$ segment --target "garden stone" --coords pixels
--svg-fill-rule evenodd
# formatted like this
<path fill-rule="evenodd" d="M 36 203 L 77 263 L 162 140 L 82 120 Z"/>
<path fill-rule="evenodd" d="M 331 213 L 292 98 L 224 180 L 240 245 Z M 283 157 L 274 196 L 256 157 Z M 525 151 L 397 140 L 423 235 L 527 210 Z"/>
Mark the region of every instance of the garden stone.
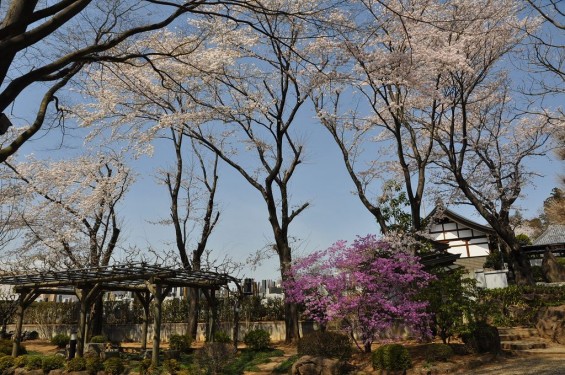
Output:
<path fill-rule="evenodd" d="M 546 307 L 541 308 L 536 317 L 537 320 L 536 327 L 540 336 L 547 338 L 560 344 L 565 345 L 565 305 L 560 305 L 562 306 Z"/>
<path fill-rule="evenodd" d="M 296 361 L 293 365 L 291 371 L 291 375 L 340 375 L 344 363 L 337 359 L 333 359 L 321 357 L 303 356 Z"/>
<path fill-rule="evenodd" d="M 91 374 L 87 371 L 85 370 L 83 371 L 78 371 L 68 372 L 67 375 L 89 375 Z"/>
<path fill-rule="evenodd" d="M 44 373 L 42 369 L 36 369 L 34 370 L 30 370 L 26 372 L 26 375 L 44 375 Z"/>
<path fill-rule="evenodd" d="M 64 369 L 54 369 L 49 372 L 49 375 L 62 375 L 64 373 Z"/>

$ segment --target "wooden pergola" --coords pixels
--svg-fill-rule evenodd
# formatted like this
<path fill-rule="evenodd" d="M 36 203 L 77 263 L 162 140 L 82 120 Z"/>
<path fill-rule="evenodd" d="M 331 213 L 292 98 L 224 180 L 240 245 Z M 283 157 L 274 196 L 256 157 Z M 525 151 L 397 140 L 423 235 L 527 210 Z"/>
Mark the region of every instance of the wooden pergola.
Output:
<path fill-rule="evenodd" d="M 159 352 L 163 301 L 173 287 L 192 287 L 212 291 L 211 296 L 215 299 L 215 291 L 226 285 L 231 281 L 238 281 L 230 275 L 207 271 L 191 271 L 181 268 L 171 268 L 143 263 L 128 263 L 109 266 L 62 270 L 0 276 L 0 284 L 13 285 L 15 292 L 19 294 L 16 316 L 16 332 L 14 338 L 12 356 L 17 356 L 20 346 L 24 314 L 27 307 L 41 294 L 63 294 L 76 295 L 80 304 L 80 313 L 77 346 L 77 356 L 83 356 L 86 342 L 86 329 L 88 312 L 94 300 L 102 293 L 108 291 L 131 291 L 137 296 L 143 307 L 144 315 L 141 343 L 142 349 L 146 350 L 150 303 L 154 300 L 154 329 L 152 355 L 152 364 L 157 367 Z"/>

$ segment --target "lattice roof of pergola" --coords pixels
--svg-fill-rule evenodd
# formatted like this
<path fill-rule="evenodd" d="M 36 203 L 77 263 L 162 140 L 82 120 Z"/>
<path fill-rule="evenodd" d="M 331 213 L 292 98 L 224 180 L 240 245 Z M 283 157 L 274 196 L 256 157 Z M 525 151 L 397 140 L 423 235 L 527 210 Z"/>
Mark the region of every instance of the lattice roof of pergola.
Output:
<path fill-rule="evenodd" d="M 183 287 L 216 288 L 226 285 L 231 281 L 238 280 L 227 274 L 208 271 L 191 271 L 181 268 L 173 268 L 143 263 L 128 263 L 124 264 L 117 264 L 109 266 L 48 271 L 18 274 L 0 275 L 0 284 L 14 285 L 16 291 L 31 289 L 42 289 L 44 293 L 49 293 L 52 287 L 52 293 L 61 293 L 61 289 L 69 288 L 88 288 L 96 285 L 103 290 L 141 291 L 147 289 L 147 284 L 160 285 L 166 287 L 185 286 Z"/>

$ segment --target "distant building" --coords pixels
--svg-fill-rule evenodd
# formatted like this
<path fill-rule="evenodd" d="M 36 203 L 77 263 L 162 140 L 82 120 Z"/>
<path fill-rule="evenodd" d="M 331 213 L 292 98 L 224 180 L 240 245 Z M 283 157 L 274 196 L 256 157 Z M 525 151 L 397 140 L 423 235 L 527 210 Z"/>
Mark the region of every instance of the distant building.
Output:
<path fill-rule="evenodd" d="M 481 257 L 485 257 L 497 249 L 496 235 L 493 229 L 489 226 L 480 224 L 459 215 L 448 209 L 441 209 L 435 208 L 428 217 L 430 222 L 429 227 L 429 233 L 432 239 L 438 242 L 447 244 L 449 252 L 453 254 L 460 254 L 462 258 Z"/>

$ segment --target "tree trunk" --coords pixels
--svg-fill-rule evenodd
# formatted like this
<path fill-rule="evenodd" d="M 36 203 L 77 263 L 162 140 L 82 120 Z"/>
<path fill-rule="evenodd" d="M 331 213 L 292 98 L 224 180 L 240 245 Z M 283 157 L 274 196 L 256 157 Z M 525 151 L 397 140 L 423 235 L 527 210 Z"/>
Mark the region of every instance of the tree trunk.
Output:
<path fill-rule="evenodd" d="M 103 314 L 103 295 L 99 295 L 94 303 L 91 320 L 91 336 L 98 336 L 102 335 L 103 323 L 104 319 Z"/>
<path fill-rule="evenodd" d="M 521 285 L 534 285 L 535 283 L 532 273 L 529 259 L 521 252 L 519 244 L 515 244 L 511 249 L 509 246 L 502 246 L 506 251 L 508 260 L 509 258 L 509 265 L 513 273 L 516 284 Z"/>
<path fill-rule="evenodd" d="M 290 343 L 297 342 L 300 337 L 299 330 L 299 317 L 297 303 L 288 302 L 285 298 L 284 306 L 285 318 L 285 342 Z M 291 254 L 290 247 L 286 246 L 286 249 L 281 250 L 279 247 L 279 254 L 281 269 L 281 276 L 283 283 L 289 278 L 288 273 L 291 263 Z"/>
<path fill-rule="evenodd" d="M 196 340 L 198 323 L 199 308 L 199 296 L 200 292 L 198 288 L 188 288 L 188 318 L 187 322 L 188 326 L 187 330 L 187 334 L 192 340 Z"/>

